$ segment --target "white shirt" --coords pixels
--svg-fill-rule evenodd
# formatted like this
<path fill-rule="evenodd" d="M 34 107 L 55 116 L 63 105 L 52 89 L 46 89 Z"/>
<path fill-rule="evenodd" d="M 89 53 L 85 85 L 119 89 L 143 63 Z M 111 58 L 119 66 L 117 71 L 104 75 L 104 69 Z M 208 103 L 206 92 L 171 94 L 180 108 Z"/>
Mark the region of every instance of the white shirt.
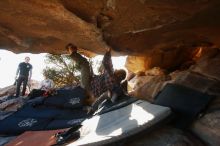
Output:
<path fill-rule="evenodd" d="M 45 90 L 46 90 L 50 89 L 54 87 L 54 82 L 50 79 L 46 79 L 42 81 L 40 85 L 40 89 Z"/>

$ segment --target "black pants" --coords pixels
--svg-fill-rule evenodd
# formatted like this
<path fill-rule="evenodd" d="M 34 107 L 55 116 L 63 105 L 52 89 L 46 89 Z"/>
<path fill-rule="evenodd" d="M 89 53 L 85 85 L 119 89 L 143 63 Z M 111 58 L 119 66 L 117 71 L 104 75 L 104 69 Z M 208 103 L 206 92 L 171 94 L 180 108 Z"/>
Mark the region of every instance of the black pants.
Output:
<path fill-rule="evenodd" d="M 20 94 L 20 88 L 22 83 L 23 83 L 22 94 L 23 97 L 25 94 L 27 84 L 28 80 L 28 77 L 19 76 L 19 78 L 17 80 L 16 96 L 17 98 Z"/>
<path fill-rule="evenodd" d="M 45 90 L 37 89 L 33 89 L 29 94 L 28 96 L 30 100 L 31 99 L 32 99 L 36 97 L 43 96 L 43 95 L 46 91 Z"/>

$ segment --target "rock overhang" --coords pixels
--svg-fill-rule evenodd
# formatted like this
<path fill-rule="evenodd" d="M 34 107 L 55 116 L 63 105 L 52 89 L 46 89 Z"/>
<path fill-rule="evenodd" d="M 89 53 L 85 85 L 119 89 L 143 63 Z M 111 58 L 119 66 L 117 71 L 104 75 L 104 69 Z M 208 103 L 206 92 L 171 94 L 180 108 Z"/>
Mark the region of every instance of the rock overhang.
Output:
<path fill-rule="evenodd" d="M 105 0 L 107 1 L 97 0 L 93 1 L 89 0 L 84 1 L 76 0 L 72 1 L 66 0 L 60 0 L 48 1 L 40 0 L 36 1 L 32 0 L 24 1 L 6 0 L 0 2 L 0 47 L 18 53 L 24 52 L 39 53 L 47 52 L 54 54 L 61 54 L 66 53 L 65 46 L 70 42 L 81 48 L 81 51 L 88 55 L 101 54 L 105 53 L 105 48 L 111 47 L 113 50 L 113 55 L 127 55 L 144 57 L 147 61 L 148 67 L 155 66 L 159 66 L 165 68 L 171 68 L 186 61 L 193 52 L 200 47 L 207 48 L 220 47 L 220 2 L 217 0 L 195 0 L 191 1 L 179 0 L 160 0 L 156 1 L 148 0 L 137 0 L 133 1 L 121 0 Z"/>

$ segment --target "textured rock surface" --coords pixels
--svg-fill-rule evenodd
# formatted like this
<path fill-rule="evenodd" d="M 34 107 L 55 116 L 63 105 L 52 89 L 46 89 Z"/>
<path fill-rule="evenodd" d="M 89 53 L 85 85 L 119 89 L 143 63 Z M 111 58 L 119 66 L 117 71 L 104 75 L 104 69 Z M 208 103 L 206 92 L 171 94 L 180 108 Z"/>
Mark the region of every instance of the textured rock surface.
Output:
<path fill-rule="evenodd" d="M 200 59 L 196 65 L 192 67 L 192 70 L 210 78 L 220 81 L 220 49 L 216 49 L 216 50 L 211 52 L 205 56 Z"/>
<path fill-rule="evenodd" d="M 208 78 L 207 77 L 200 74 L 198 74 L 194 72 L 186 71 L 181 71 L 183 72 L 179 72 L 178 75 L 174 78 L 172 82 L 178 84 L 185 86 L 186 86 L 195 90 L 205 93 L 207 93 L 210 88 L 214 86 L 213 85 L 217 83 L 218 81 L 213 80 Z"/>
<path fill-rule="evenodd" d="M 214 146 L 218 146 L 220 143 L 220 86 L 219 73 L 218 75 L 220 65 L 219 64 L 219 57 L 218 53 L 207 54 L 199 60 L 197 64 L 193 66 L 188 70 L 182 71 L 176 71 L 169 74 L 170 80 L 167 75 L 167 80 L 161 80 L 163 75 L 158 72 L 153 72 L 158 74 L 158 76 L 150 76 L 151 70 L 147 71 L 148 76 L 143 76 L 135 77 L 129 82 L 133 83 L 133 87 L 134 91 L 130 92 L 134 95 L 138 97 L 146 100 L 153 101 L 156 94 L 163 88 L 166 83 L 170 82 L 181 85 L 186 86 L 195 90 L 215 96 L 215 97 L 210 103 L 205 111 L 205 115 L 201 118 L 197 118 L 189 129 L 199 138 L 207 145 Z M 151 134 L 134 142 L 130 145 L 199 145 L 189 140 L 185 141 L 187 139 L 181 136 L 179 140 L 175 140 L 179 135 L 179 133 L 172 135 L 174 129 L 170 128 L 164 136 L 163 130 L 156 131 L 152 133 L 158 132 L 157 138 L 151 135 Z M 169 141 L 165 138 L 170 137 L 174 141 L 165 142 Z M 181 131 L 185 136 L 185 132 Z"/>
<path fill-rule="evenodd" d="M 192 127 L 192 131 L 207 144 L 213 146 L 219 146 L 220 142 L 220 110 L 218 110 L 207 114 L 203 117 L 195 122 Z"/>
<path fill-rule="evenodd" d="M 146 100 L 151 102 L 155 99 L 154 98 L 161 89 L 162 91 L 162 89 L 165 85 L 165 83 L 163 83 L 167 80 L 166 76 L 156 76 L 150 77 L 146 76 L 143 78 L 139 78 L 140 80 L 144 80 L 145 83 L 138 84 L 140 83 L 140 82 L 136 85 L 133 91 L 129 92 L 129 95 L 134 96 L 138 98 Z"/>
<path fill-rule="evenodd" d="M 166 83 L 165 81 L 167 81 L 171 79 L 169 76 L 165 75 L 165 71 L 161 70 L 163 69 L 157 68 L 156 67 L 144 72 L 143 72 L 141 76 L 139 75 L 137 75 L 128 82 L 129 88 L 132 90 L 128 93 L 131 95 L 139 98 L 142 99 L 150 101 L 153 101 L 154 98 L 159 91 L 163 88 Z"/>
<path fill-rule="evenodd" d="M 128 56 L 126 61 L 125 66 L 128 70 L 128 71 L 136 73 L 141 71 L 143 72 L 147 69 L 148 69 L 147 59 L 144 57 L 132 56 Z"/>
<path fill-rule="evenodd" d="M 5 95 L 9 96 L 14 94 L 16 90 L 16 86 L 12 85 L 10 86 L 6 86 L 8 87 L 2 88 L 0 90 L 0 100 L 2 96 L 7 96 Z"/>
<path fill-rule="evenodd" d="M 220 63 L 219 65 L 220 59 L 220 54 L 218 49 L 217 51 L 213 52 L 210 54 L 208 54 L 199 60 L 197 64 L 191 68 L 194 71 L 201 74 L 202 75 L 204 79 L 202 80 L 198 80 L 198 85 L 196 86 L 195 84 L 191 84 L 191 86 L 196 87 L 204 92 L 209 94 L 215 96 L 215 97 L 211 102 L 209 105 L 205 114 L 203 117 L 195 121 L 191 128 L 192 131 L 201 139 L 208 145 L 214 146 L 218 146 L 220 143 L 220 91 Z"/>
<path fill-rule="evenodd" d="M 2 96 L 11 96 L 15 94 L 16 90 L 16 86 L 15 85 L 11 85 L 0 89 L 0 100 Z M 40 84 L 38 81 L 34 80 L 32 80 L 30 86 L 30 90 L 28 87 L 29 90 L 27 90 L 27 94 L 30 92 L 28 91 L 34 89 L 38 89 L 39 88 L 39 84 Z"/>
<path fill-rule="evenodd" d="M 40 1 L 28 0 L 22 1 L 22 2 L 14 0 L 8 0 L 4 1 L 0 1 L 0 41 L 0 47 L 17 52 L 41 52 L 60 53 L 64 53 L 64 47 L 67 43 L 72 42 L 78 46 L 90 50 L 94 49 L 98 52 L 105 47 L 105 43 L 102 40 L 102 35 L 96 26 L 86 22 L 71 12 L 66 9 L 61 2 L 57 0 L 52 1 L 38 0 Z"/>
<path fill-rule="evenodd" d="M 130 141 L 124 145 L 131 146 L 203 146 L 203 144 L 197 139 L 191 135 L 187 134 L 180 130 L 170 127 L 164 127 L 153 131 L 153 132 L 140 136 L 137 139 Z"/>
<path fill-rule="evenodd" d="M 1 0 L 0 5 L 0 48 L 4 48 L 16 52 L 27 52 L 38 53 L 42 52 L 57 53 L 66 53 L 64 47 L 67 43 L 71 42 L 79 47 L 92 52 L 101 54 L 104 53 L 106 46 L 110 46 L 118 55 L 123 54 L 143 56 L 147 61 L 146 69 L 156 66 L 171 69 L 191 59 L 194 51 L 199 47 L 220 46 L 220 0 L 214 0 L 160 0 L 155 1 L 151 0 L 94 0 L 76 0 L 72 1 L 66 0 L 52 0 L 54 1 L 37 0 L 39 1 L 31 0 L 18 1 L 14 0 Z"/>

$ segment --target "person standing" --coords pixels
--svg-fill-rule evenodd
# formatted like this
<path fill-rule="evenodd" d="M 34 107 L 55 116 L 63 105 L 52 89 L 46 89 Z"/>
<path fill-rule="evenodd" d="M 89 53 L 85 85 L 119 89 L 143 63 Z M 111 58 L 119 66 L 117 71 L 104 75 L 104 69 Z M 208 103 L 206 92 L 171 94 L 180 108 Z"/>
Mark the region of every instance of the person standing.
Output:
<path fill-rule="evenodd" d="M 24 96 L 25 94 L 27 83 L 31 81 L 32 71 L 32 65 L 28 62 L 30 61 L 30 57 L 25 57 L 25 61 L 20 63 L 18 66 L 16 73 L 16 75 L 15 79 L 17 79 L 16 95 L 17 98 L 20 94 L 20 88 L 22 83 L 23 83 L 22 94 L 20 95 Z M 19 76 L 17 75 L 19 74 Z M 17 77 L 18 76 L 18 79 Z"/>

